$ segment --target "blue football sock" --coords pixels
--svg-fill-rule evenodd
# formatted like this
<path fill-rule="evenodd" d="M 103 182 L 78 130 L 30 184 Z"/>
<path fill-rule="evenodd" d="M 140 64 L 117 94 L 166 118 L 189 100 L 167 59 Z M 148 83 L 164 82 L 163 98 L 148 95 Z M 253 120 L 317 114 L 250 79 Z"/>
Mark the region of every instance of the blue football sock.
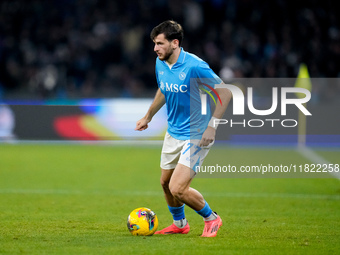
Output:
<path fill-rule="evenodd" d="M 181 219 L 185 218 L 184 208 L 185 204 L 184 204 L 180 207 L 174 207 L 168 206 L 169 210 L 172 215 L 174 220 L 183 220 Z"/>
<path fill-rule="evenodd" d="M 205 218 L 209 217 L 212 213 L 212 211 L 210 207 L 206 201 L 205 204 L 205 205 L 201 210 L 197 211 L 196 212 L 204 218 Z"/>

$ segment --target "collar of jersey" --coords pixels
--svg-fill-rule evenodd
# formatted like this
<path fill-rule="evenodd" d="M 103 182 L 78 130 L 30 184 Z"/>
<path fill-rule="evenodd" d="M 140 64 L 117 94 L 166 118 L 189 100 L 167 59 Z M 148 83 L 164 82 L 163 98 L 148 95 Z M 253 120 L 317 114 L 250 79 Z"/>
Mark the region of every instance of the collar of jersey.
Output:
<path fill-rule="evenodd" d="M 181 63 L 184 63 L 186 53 L 182 47 L 180 47 L 181 51 L 177 61 L 175 64 L 179 63 L 183 64 Z"/>
<path fill-rule="evenodd" d="M 172 67 L 176 66 L 176 65 L 184 63 L 185 58 L 186 54 L 186 53 L 182 47 L 180 47 L 181 51 L 179 56 L 176 62 Z M 163 64 L 166 64 L 165 60 L 161 62 L 165 63 Z"/>

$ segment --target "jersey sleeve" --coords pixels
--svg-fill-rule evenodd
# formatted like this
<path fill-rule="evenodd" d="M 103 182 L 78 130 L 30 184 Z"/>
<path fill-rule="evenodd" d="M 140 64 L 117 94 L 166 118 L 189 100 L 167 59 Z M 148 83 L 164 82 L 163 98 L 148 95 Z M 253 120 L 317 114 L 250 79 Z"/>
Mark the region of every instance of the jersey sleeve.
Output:
<path fill-rule="evenodd" d="M 200 61 L 196 67 L 195 69 L 197 78 L 201 81 L 200 82 L 208 84 L 214 88 L 215 86 L 215 84 L 220 84 L 222 81 L 209 66 L 206 62 L 202 61 Z"/>
<path fill-rule="evenodd" d="M 156 81 L 159 88 L 159 82 L 157 69 L 155 69 L 155 73 Z"/>
<path fill-rule="evenodd" d="M 155 69 L 155 73 L 156 81 L 159 88 L 159 86 L 158 72 L 158 68 L 157 61 L 156 59 Z"/>

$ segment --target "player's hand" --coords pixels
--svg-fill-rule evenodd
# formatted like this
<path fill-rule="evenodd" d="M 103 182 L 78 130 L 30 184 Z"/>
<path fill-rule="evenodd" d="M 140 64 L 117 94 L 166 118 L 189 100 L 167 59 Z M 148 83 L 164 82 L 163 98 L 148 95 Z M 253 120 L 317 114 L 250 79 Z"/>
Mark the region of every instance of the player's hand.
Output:
<path fill-rule="evenodd" d="M 135 130 L 138 131 L 142 131 L 148 128 L 148 124 L 149 122 L 145 117 L 143 118 L 138 121 L 137 121 Z"/>
<path fill-rule="evenodd" d="M 216 133 L 216 130 L 213 128 L 209 126 L 208 126 L 204 133 L 203 132 L 202 138 L 199 144 L 200 147 L 205 147 L 214 142 Z"/>

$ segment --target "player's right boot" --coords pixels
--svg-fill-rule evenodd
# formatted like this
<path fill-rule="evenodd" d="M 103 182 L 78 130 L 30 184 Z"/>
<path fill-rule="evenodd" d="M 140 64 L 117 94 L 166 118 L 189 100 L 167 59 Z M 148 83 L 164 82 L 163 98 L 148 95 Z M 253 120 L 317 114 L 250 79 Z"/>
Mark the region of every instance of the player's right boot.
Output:
<path fill-rule="evenodd" d="M 170 226 L 163 229 L 155 232 L 154 234 L 160 234 L 164 235 L 173 234 L 186 234 L 190 231 L 190 227 L 188 223 L 187 223 L 185 227 L 181 228 L 178 227 L 174 224 L 170 225 Z"/>
<path fill-rule="evenodd" d="M 205 226 L 203 232 L 202 237 L 215 237 L 217 233 L 217 232 L 222 225 L 222 220 L 218 214 L 217 217 L 215 220 L 209 221 L 205 221 Z"/>

